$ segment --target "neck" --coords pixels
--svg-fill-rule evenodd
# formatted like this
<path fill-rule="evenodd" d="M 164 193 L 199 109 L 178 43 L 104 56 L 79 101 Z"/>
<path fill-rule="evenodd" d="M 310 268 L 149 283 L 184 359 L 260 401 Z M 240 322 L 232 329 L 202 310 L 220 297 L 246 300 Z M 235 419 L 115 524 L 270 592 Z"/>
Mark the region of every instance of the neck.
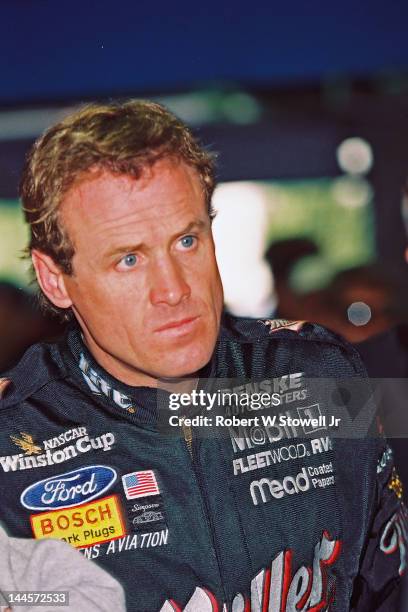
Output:
<path fill-rule="evenodd" d="M 82 337 L 85 344 L 93 357 L 100 366 L 113 377 L 126 385 L 134 387 L 140 387 L 140 386 L 166 390 L 166 391 L 176 393 L 189 392 L 196 388 L 199 377 L 179 378 L 157 378 L 140 370 L 138 370 L 116 357 L 111 355 L 101 348 L 94 340 L 87 330 L 82 330 Z"/>

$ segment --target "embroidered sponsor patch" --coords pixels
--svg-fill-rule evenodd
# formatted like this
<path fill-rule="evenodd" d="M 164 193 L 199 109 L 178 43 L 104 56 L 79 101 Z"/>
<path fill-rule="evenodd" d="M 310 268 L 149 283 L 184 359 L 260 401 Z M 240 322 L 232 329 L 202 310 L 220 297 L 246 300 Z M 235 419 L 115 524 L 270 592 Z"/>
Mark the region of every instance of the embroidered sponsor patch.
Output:
<path fill-rule="evenodd" d="M 145 471 L 139 471 L 130 473 L 122 476 L 123 487 L 128 500 L 144 497 L 156 495 L 160 493 L 156 478 L 153 470 L 147 470 Z"/>
<path fill-rule="evenodd" d="M 0 378 L 0 399 L 1 399 L 5 396 L 7 388 L 10 386 L 11 382 L 11 380 L 3 377 L 4 378 Z"/>
<path fill-rule="evenodd" d="M 169 540 L 169 531 L 167 528 L 151 532 L 143 532 L 130 534 L 120 538 L 112 539 L 109 543 L 92 545 L 79 549 L 87 559 L 96 559 L 104 556 L 108 556 L 114 554 L 120 554 L 137 549 L 155 548 L 167 545 Z"/>
<path fill-rule="evenodd" d="M 287 496 L 301 494 L 314 489 L 325 488 L 335 484 L 335 476 L 332 461 L 318 466 L 311 466 L 303 467 L 299 474 L 286 476 L 281 480 L 274 478 L 273 479 L 265 477 L 251 482 L 250 487 L 250 493 L 254 506 L 263 503 L 268 503 L 274 500 L 279 500 Z"/>
<path fill-rule="evenodd" d="M 248 592 L 239 592 L 234 596 L 231 608 L 232 612 L 251 612 L 268 610 L 268 612 L 284 612 L 314 610 L 330 610 L 335 602 L 335 593 L 336 581 L 335 574 L 330 569 L 336 562 L 341 552 L 342 544 L 340 540 L 332 539 L 329 533 L 324 531 L 321 540 L 314 546 L 314 557 L 311 566 L 303 565 L 294 572 L 294 551 L 290 549 L 282 551 L 274 558 L 269 566 L 260 570 L 252 579 Z M 218 602 L 215 596 L 205 587 L 196 587 L 188 602 L 183 607 L 173 599 L 166 599 L 159 612 L 189 612 L 193 611 L 208 612 L 227 610 L 227 605 Z"/>
<path fill-rule="evenodd" d="M 120 407 L 128 410 L 129 412 L 134 413 L 136 409 L 131 398 L 118 390 L 111 387 L 106 380 L 93 369 L 83 353 L 80 354 L 79 367 L 81 369 L 84 379 L 92 392 L 96 395 L 105 395 L 110 400 Z"/>
<path fill-rule="evenodd" d="M 267 468 L 271 465 L 277 465 L 295 460 L 303 459 L 312 455 L 330 453 L 333 447 L 331 439 L 327 435 L 326 437 L 316 438 L 295 444 L 291 444 L 261 451 L 253 453 L 234 459 L 232 463 L 234 476 L 240 475 L 250 471 Z"/>
<path fill-rule="evenodd" d="M 118 497 L 114 495 L 79 506 L 32 515 L 30 517 L 33 534 L 36 539 L 58 538 L 76 547 L 86 547 L 120 538 L 127 534 L 122 517 Z"/>
<path fill-rule="evenodd" d="M 40 454 L 43 452 L 41 447 L 37 445 L 34 441 L 34 437 L 32 435 L 25 432 L 20 432 L 20 439 L 18 436 L 10 435 L 10 439 L 11 439 L 13 443 L 23 450 L 24 454 L 30 456 L 34 454 Z"/>
<path fill-rule="evenodd" d="M 395 513 L 384 527 L 381 537 L 380 544 L 380 550 L 387 555 L 394 555 L 398 550 L 400 562 L 398 571 L 401 576 L 405 574 L 407 562 L 406 563 L 408 538 L 407 528 L 408 520 L 408 512 L 404 505 L 402 505 L 400 510 Z"/>
<path fill-rule="evenodd" d="M 389 462 L 393 458 L 393 454 L 392 450 L 388 445 L 387 447 L 383 453 L 377 465 L 377 474 L 378 474 L 382 473 Z"/>
<path fill-rule="evenodd" d="M 403 497 L 403 485 L 401 480 L 395 468 L 393 468 L 390 480 L 388 484 L 388 489 L 389 489 L 394 492 L 398 499 L 402 499 Z"/>
<path fill-rule="evenodd" d="M 76 427 L 59 434 L 42 442 L 36 442 L 34 436 L 25 432 L 10 436 L 13 443 L 21 449 L 23 453 L 5 456 L 0 456 L 0 464 L 4 472 L 12 472 L 22 470 L 35 469 L 65 462 L 85 453 L 96 451 L 108 452 L 115 445 L 115 435 L 111 432 L 106 432 L 94 437 L 89 436 L 86 427 Z"/>
<path fill-rule="evenodd" d="M 21 495 L 20 500 L 23 506 L 28 509 L 35 510 L 63 509 L 84 504 L 100 496 L 108 490 L 117 479 L 117 473 L 113 468 L 100 465 L 88 466 L 39 481 L 26 488 Z"/>
<path fill-rule="evenodd" d="M 270 328 L 269 334 L 282 329 L 288 329 L 292 331 L 299 332 L 306 322 L 304 321 L 293 321 L 282 319 L 267 319 L 263 320 L 259 320 L 259 322 Z"/>
<path fill-rule="evenodd" d="M 147 531 L 166 525 L 164 505 L 161 495 L 153 500 L 149 498 L 144 499 L 140 499 L 136 502 L 128 503 L 126 508 L 127 512 L 128 532 Z"/>

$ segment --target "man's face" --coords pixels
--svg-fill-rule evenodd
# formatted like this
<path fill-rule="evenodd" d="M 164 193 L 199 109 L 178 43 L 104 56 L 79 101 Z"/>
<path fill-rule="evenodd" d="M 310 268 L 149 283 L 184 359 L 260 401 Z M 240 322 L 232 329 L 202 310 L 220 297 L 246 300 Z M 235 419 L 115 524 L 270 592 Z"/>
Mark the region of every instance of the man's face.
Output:
<path fill-rule="evenodd" d="M 61 220 L 74 245 L 73 276 L 64 275 L 64 284 L 88 346 L 99 363 L 120 380 L 132 385 L 153 384 L 156 379 L 179 377 L 196 372 L 209 361 L 217 339 L 223 300 L 222 287 L 216 262 L 210 222 L 206 207 L 204 193 L 197 172 L 185 164 L 167 159 L 156 162 L 152 168 L 147 168 L 137 180 L 126 175 L 116 176 L 106 171 L 90 173 L 84 180 L 70 190 L 61 205 Z"/>

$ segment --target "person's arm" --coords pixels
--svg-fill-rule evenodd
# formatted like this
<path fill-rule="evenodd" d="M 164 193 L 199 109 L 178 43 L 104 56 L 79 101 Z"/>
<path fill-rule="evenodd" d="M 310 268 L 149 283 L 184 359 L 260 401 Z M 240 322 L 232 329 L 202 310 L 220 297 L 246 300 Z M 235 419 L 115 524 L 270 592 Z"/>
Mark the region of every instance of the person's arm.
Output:
<path fill-rule="evenodd" d="M 402 501 L 402 484 L 394 467 L 390 451 L 386 450 L 377 467 L 376 493 L 370 530 L 361 556 L 359 573 L 354 583 L 351 607 L 352 612 L 396 612 L 398 608 L 398 601 L 400 594 L 400 583 L 406 569 L 407 535 L 407 525 L 408 513 Z"/>
<path fill-rule="evenodd" d="M 44 606 L 24 607 L 23 610 L 37 612 L 53 612 L 59 610 L 78 612 L 125 612 L 125 599 L 123 590 L 119 582 L 107 572 L 93 562 L 87 559 L 78 551 L 64 542 L 52 539 L 38 540 L 19 538 L 9 538 L 2 529 L 0 541 L 2 547 L 4 571 L 0 577 L 0 587 L 2 591 L 27 591 L 31 592 L 46 591 L 60 592 L 65 591 L 69 593 L 69 606 L 64 607 Z"/>

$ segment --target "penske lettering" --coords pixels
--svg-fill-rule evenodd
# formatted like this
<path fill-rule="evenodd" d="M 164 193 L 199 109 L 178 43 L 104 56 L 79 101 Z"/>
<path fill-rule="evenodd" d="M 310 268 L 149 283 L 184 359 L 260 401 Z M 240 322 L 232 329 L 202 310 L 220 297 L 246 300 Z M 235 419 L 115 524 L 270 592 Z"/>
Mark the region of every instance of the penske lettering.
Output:
<path fill-rule="evenodd" d="M 117 496 L 113 495 L 78 507 L 42 513 L 30 516 L 32 529 L 35 539 L 41 539 L 54 538 L 61 539 L 76 547 L 85 547 L 123 537 L 126 533 Z"/>
<path fill-rule="evenodd" d="M 271 395 L 275 393 L 283 394 L 287 392 L 293 392 L 293 390 L 301 389 L 304 385 L 304 372 L 299 372 L 297 373 L 293 373 L 272 379 L 267 379 L 260 381 L 252 381 L 248 383 L 228 388 L 223 388 L 221 392 L 226 393 L 247 394 L 249 395 L 262 392 Z"/>

